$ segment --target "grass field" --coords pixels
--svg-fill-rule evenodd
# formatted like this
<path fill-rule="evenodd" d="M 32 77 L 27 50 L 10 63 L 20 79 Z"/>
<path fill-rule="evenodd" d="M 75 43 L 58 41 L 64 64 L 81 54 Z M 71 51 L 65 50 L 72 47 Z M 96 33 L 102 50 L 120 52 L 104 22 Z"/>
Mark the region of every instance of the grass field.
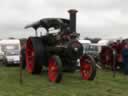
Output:
<path fill-rule="evenodd" d="M 81 80 L 80 76 L 78 72 L 72 74 L 66 73 L 65 72 L 64 77 L 62 83 L 58 84 L 54 84 L 49 82 L 47 78 L 47 74 L 45 73 L 40 74 L 42 75 L 35 76 L 35 75 L 33 76 L 29 74 L 24 71 L 23 74 L 23 84 L 20 84 L 19 81 L 19 71 L 18 67 L 0 67 L 0 96 L 128 96 L 128 77 L 123 75 L 119 73 L 117 73 L 115 78 L 112 77 L 112 72 L 108 71 L 99 71 L 98 70 L 96 79 L 93 81 L 85 81 Z"/>

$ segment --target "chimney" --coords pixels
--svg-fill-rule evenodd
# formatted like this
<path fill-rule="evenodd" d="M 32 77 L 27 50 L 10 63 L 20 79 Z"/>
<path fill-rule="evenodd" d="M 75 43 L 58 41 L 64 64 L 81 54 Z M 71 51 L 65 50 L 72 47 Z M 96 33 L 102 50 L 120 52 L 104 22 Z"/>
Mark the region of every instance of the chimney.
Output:
<path fill-rule="evenodd" d="M 77 10 L 73 9 L 71 9 L 68 11 L 70 15 L 70 31 L 73 32 L 71 33 L 76 32 L 76 16 Z"/>

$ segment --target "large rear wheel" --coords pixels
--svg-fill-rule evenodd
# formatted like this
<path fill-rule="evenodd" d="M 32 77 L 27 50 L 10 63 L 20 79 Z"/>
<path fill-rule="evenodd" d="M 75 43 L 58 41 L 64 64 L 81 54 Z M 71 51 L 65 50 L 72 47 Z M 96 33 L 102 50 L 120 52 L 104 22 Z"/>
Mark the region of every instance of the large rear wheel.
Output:
<path fill-rule="evenodd" d="M 26 66 L 27 64 L 26 68 L 27 72 L 34 74 L 39 74 L 41 72 L 43 64 L 45 63 L 46 59 L 46 52 L 43 44 L 40 38 L 38 37 L 31 37 L 27 40 L 26 51 Z"/>
<path fill-rule="evenodd" d="M 48 77 L 51 82 L 58 83 L 61 81 L 62 77 L 62 62 L 59 56 L 53 55 L 55 56 L 50 57 L 48 61 Z"/>
<path fill-rule="evenodd" d="M 96 74 L 96 67 L 94 59 L 90 56 L 86 55 L 85 55 L 81 57 L 80 62 L 80 72 L 83 80 L 93 80 L 95 78 Z"/>

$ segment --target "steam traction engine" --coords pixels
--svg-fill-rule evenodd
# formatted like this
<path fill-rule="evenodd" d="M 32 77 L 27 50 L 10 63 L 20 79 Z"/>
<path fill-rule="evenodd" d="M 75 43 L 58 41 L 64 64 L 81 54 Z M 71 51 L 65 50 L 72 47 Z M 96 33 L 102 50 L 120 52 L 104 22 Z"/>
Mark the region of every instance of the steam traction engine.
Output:
<path fill-rule="evenodd" d="M 24 28 L 29 28 L 31 27 L 35 29 L 36 32 L 38 28 L 42 27 L 46 29 L 47 31 L 46 35 L 45 35 L 38 37 L 29 37 L 26 44 L 26 68 L 27 72 L 31 73 L 32 74 L 38 74 L 43 70 L 43 66 L 44 67 L 48 68 L 48 77 L 51 82 L 60 82 L 62 78 L 62 72 L 65 71 L 72 72 L 76 70 L 77 69 L 78 59 L 80 62 L 80 73 L 82 77 L 82 79 L 87 80 L 93 80 L 95 77 L 96 73 L 96 69 L 95 64 L 93 58 L 85 54 L 83 54 L 83 47 L 81 43 L 77 40 L 80 34 L 76 33 L 76 10 L 69 10 L 70 18 L 70 20 L 61 18 L 47 18 L 39 20 L 39 21 L 29 25 Z M 49 28 L 59 29 L 59 32 L 57 33 L 50 33 Z"/>
<path fill-rule="evenodd" d="M 118 40 L 119 41 L 114 42 L 112 42 L 107 46 L 103 46 L 100 54 L 101 63 L 103 66 L 104 67 L 108 66 L 112 68 L 112 70 L 116 70 L 118 66 L 120 69 L 122 66 L 123 59 L 122 56 L 122 49 L 124 48 L 125 44 L 124 42 Z"/>

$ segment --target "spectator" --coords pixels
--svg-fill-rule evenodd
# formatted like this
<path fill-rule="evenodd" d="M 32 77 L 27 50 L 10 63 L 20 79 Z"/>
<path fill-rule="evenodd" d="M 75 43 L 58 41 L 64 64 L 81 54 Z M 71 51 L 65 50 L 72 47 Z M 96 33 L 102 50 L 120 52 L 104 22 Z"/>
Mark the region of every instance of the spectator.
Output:
<path fill-rule="evenodd" d="M 26 45 L 25 43 L 22 47 L 21 52 L 21 58 L 22 68 L 25 69 L 26 65 L 26 61 L 25 57 L 26 59 L 25 52 Z"/>
<path fill-rule="evenodd" d="M 124 73 L 128 75 L 128 44 L 127 42 L 122 50 L 123 63 L 123 64 L 122 68 Z"/>

